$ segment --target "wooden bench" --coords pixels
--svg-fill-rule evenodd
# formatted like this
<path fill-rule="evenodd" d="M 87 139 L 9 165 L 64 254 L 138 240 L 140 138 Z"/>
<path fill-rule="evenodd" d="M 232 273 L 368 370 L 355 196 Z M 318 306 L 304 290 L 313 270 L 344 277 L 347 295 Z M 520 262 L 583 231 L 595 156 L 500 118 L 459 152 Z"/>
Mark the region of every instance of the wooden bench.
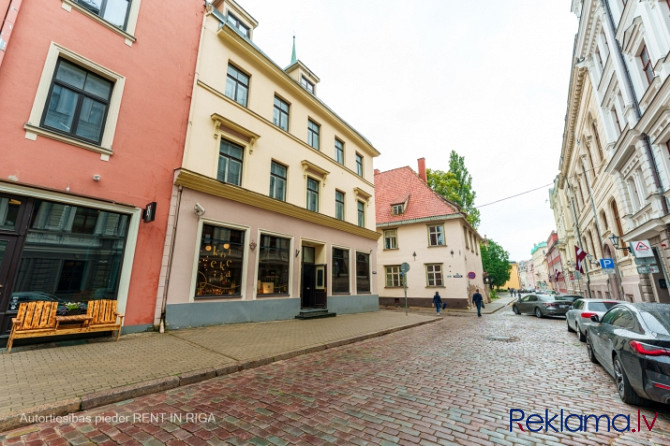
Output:
<path fill-rule="evenodd" d="M 117 313 L 117 300 L 95 300 L 88 302 L 86 315 L 61 316 L 57 315 L 58 302 L 40 301 L 29 302 L 20 304 L 16 317 L 12 319 L 12 327 L 7 345 L 7 353 L 10 353 L 15 339 L 30 338 L 107 331 L 117 331 L 117 342 L 120 337 L 124 315 Z"/>

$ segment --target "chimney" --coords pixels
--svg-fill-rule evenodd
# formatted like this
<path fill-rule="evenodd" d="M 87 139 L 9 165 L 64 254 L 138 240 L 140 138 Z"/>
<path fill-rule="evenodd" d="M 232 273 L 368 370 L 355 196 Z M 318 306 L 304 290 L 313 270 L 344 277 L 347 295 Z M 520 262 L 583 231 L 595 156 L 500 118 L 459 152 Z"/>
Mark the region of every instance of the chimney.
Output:
<path fill-rule="evenodd" d="M 425 157 L 424 159 L 423 157 L 418 159 L 418 175 L 423 181 L 427 183 L 426 167 L 425 162 Z"/>
<path fill-rule="evenodd" d="M 380 170 L 375 168 L 374 171 L 374 175 L 380 174 Z"/>

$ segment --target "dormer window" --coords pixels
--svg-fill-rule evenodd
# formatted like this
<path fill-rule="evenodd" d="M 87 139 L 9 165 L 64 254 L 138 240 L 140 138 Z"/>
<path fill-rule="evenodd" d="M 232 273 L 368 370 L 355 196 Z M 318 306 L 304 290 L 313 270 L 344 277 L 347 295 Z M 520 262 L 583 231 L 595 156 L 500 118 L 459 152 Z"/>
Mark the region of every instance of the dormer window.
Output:
<path fill-rule="evenodd" d="M 404 204 L 393 204 L 392 207 L 392 215 L 400 215 L 404 214 Z"/>
<path fill-rule="evenodd" d="M 303 75 L 302 74 L 300 81 L 301 86 L 302 86 L 313 95 L 315 92 L 315 85 L 311 82 Z"/>
<path fill-rule="evenodd" d="M 235 28 L 243 35 L 248 38 L 250 38 L 250 28 L 242 22 L 234 15 L 228 12 L 227 19 L 229 24 Z"/>

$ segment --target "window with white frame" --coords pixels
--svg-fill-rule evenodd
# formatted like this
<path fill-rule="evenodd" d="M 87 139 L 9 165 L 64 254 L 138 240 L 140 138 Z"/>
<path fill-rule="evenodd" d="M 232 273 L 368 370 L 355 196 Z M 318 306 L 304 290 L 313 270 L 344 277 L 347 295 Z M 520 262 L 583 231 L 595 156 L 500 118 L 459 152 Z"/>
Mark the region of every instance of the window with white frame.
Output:
<path fill-rule="evenodd" d="M 125 82 L 124 77 L 73 52 L 58 44 L 52 42 L 48 50 L 28 121 L 24 126 L 27 134 L 37 134 L 83 148 L 108 154 L 112 154 L 112 148 Z"/>
<path fill-rule="evenodd" d="M 391 205 L 392 207 L 392 215 L 400 215 L 404 214 L 404 204 L 402 203 L 400 204 L 395 204 Z"/>
<path fill-rule="evenodd" d="M 655 75 L 649 53 L 646 45 L 644 43 L 638 55 L 641 64 L 641 68 L 645 76 L 644 76 L 647 81 L 648 86 L 653 80 Z"/>
<path fill-rule="evenodd" d="M 358 153 L 356 153 L 356 174 L 362 177 L 363 175 L 363 156 Z"/>
<path fill-rule="evenodd" d="M 398 249 L 397 236 L 397 229 L 390 229 L 388 230 L 384 230 L 383 234 L 384 238 L 384 250 Z"/>
<path fill-rule="evenodd" d="M 228 12 L 227 19 L 228 23 L 239 31 L 243 35 L 248 38 L 250 37 L 250 28 L 242 22 L 239 18 L 232 14 L 233 13 Z"/>
<path fill-rule="evenodd" d="M 429 246 L 445 246 L 444 234 L 444 230 L 442 225 L 433 225 L 428 227 L 428 232 Z"/>
<path fill-rule="evenodd" d="M 426 264 L 426 270 L 427 286 L 436 287 L 443 286 L 442 264 Z"/>
<path fill-rule="evenodd" d="M 249 86 L 249 76 L 230 63 L 228 66 L 226 84 L 225 95 L 236 102 L 243 106 L 247 107 L 247 102 Z"/>
<path fill-rule="evenodd" d="M 217 173 L 217 179 L 223 182 L 241 186 L 241 176 L 242 172 L 244 148 L 243 147 L 222 138 L 220 144 L 219 161 Z"/>
<path fill-rule="evenodd" d="M 115 83 L 62 58 L 58 60 L 41 123 L 41 127 L 98 145 L 101 141 L 114 84 Z"/>
<path fill-rule="evenodd" d="M 633 177 L 629 177 L 627 180 L 628 189 L 630 197 L 632 208 L 633 206 L 633 212 L 639 210 L 641 206 L 638 190 Z"/>
<path fill-rule="evenodd" d="M 114 26 L 122 30 L 126 30 L 127 28 L 129 15 L 131 8 L 131 0 L 70 0 L 74 3 L 80 6 L 85 10 L 99 17 Z"/>
<path fill-rule="evenodd" d="M 398 287 L 402 286 L 401 267 L 400 265 L 390 265 L 384 267 L 385 271 L 385 287 Z"/>
<path fill-rule="evenodd" d="M 300 85 L 304 87 L 307 91 L 314 95 L 315 91 L 315 85 L 311 82 L 303 75 L 300 80 Z"/>

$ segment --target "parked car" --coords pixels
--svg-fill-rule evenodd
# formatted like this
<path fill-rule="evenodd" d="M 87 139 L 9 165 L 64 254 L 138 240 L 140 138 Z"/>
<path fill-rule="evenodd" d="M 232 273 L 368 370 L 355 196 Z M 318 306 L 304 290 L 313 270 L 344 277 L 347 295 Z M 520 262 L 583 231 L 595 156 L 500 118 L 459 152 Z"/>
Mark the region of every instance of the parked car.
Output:
<path fill-rule="evenodd" d="M 519 298 L 512 306 L 514 313 L 519 314 L 525 313 L 534 314 L 536 317 L 541 318 L 545 316 L 564 316 L 571 306 L 572 302 L 565 300 L 561 300 L 560 296 L 532 293 Z"/>
<path fill-rule="evenodd" d="M 21 292 L 14 292 L 11 297 L 8 310 L 10 312 L 18 312 L 19 304 L 23 302 L 38 301 L 54 301 L 59 302 L 57 309 L 57 314 L 64 315 L 68 313 L 68 309 L 65 305 L 57 296 L 41 291 L 23 291 Z"/>
<path fill-rule="evenodd" d="M 670 404 L 670 304 L 648 303 L 633 303 L 621 302 L 605 313 L 601 320 L 595 314 L 592 319 L 595 323 L 587 332 L 586 342 L 589 359 L 594 363 L 600 363 L 603 367 L 615 380 L 619 396 L 626 403 L 640 405 L 647 399 L 667 404 Z"/>
<path fill-rule="evenodd" d="M 573 303 L 578 299 L 583 299 L 583 296 L 579 295 L 560 294 L 558 295 L 561 299 L 562 300 L 567 300 L 572 302 Z"/>
<path fill-rule="evenodd" d="M 617 301 L 609 299 L 586 299 L 578 297 L 566 314 L 567 331 L 572 332 L 577 332 L 579 340 L 583 342 L 586 340 L 586 334 L 590 326 L 596 323 L 591 320 L 591 316 L 597 315 L 600 319 L 605 313 L 605 312 L 622 301 Z"/>

